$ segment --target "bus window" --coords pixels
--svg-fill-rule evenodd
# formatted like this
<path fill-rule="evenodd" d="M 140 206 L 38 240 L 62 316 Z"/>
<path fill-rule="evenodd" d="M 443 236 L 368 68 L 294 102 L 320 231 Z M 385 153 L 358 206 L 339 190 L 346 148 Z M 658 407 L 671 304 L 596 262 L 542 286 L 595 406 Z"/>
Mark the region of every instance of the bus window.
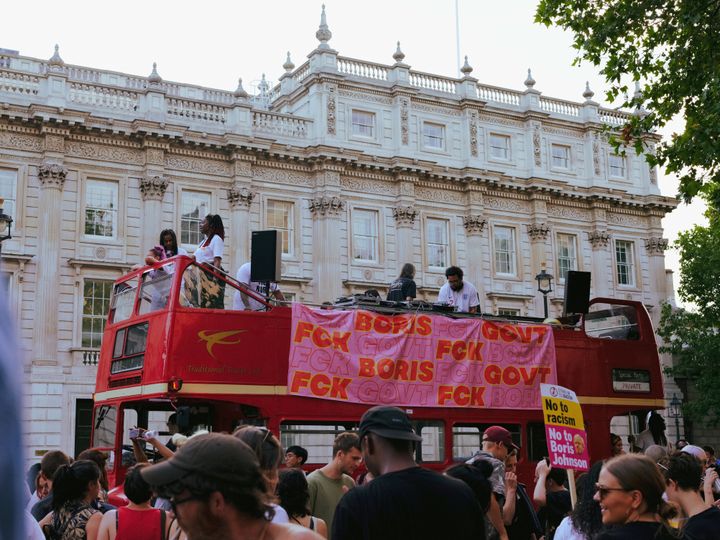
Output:
<path fill-rule="evenodd" d="M 182 278 L 182 284 L 180 290 L 180 304 L 184 307 L 216 309 L 224 309 L 225 301 L 225 291 L 227 283 L 223 280 L 217 277 L 211 272 L 204 269 L 197 265 L 193 264 L 186 268 Z"/>
<path fill-rule="evenodd" d="M 503 427 L 510 432 L 514 443 L 521 447 L 521 428 L 519 424 L 481 423 L 483 424 L 455 424 L 453 427 L 453 460 L 462 460 L 471 456 L 481 449 L 482 443 L 482 435 L 487 428 L 496 425 Z"/>
<path fill-rule="evenodd" d="M 590 312 L 584 316 L 584 327 L 586 335 L 595 338 L 619 340 L 638 340 L 640 337 L 638 328 L 636 308 L 634 306 L 605 304 L 599 303 L 591 305 Z"/>
<path fill-rule="evenodd" d="M 94 434 L 92 446 L 100 448 L 114 448 L 115 442 L 115 437 L 117 425 L 117 410 L 115 406 L 104 405 L 96 409 L 95 423 L 94 428 Z"/>
<path fill-rule="evenodd" d="M 328 463 L 332 458 L 332 448 L 334 439 L 341 433 L 357 429 L 357 422 L 350 422 L 343 424 L 337 422 L 308 424 L 293 422 L 283 422 L 280 426 L 280 441 L 283 449 L 296 444 L 308 450 L 308 463 Z"/>
<path fill-rule="evenodd" d="M 138 314 L 142 315 L 163 309 L 167 306 L 168 301 L 171 289 L 173 274 L 170 269 L 174 268 L 174 263 L 170 263 L 163 267 L 149 271 L 143 274 Z"/>
<path fill-rule="evenodd" d="M 137 277 L 129 280 L 116 284 L 114 288 L 110 306 L 110 323 L 117 323 L 128 319 L 132 315 L 135 298 L 135 294 L 137 287 Z"/>
<path fill-rule="evenodd" d="M 113 359 L 111 363 L 111 374 L 115 374 L 142 368 L 144 364 L 144 355 L 146 344 L 148 329 L 148 322 L 118 330 L 115 337 L 115 341 L 113 349 Z"/>
<path fill-rule="evenodd" d="M 527 454 L 530 461 L 536 462 L 549 455 L 547 448 L 545 425 L 540 422 L 535 422 L 527 424 Z"/>
<path fill-rule="evenodd" d="M 417 445 L 416 452 L 416 460 L 419 462 L 441 462 L 445 460 L 444 449 L 444 439 L 445 429 L 444 422 L 440 421 L 413 421 L 413 427 L 416 433 L 422 437 L 422 441 Z"/>

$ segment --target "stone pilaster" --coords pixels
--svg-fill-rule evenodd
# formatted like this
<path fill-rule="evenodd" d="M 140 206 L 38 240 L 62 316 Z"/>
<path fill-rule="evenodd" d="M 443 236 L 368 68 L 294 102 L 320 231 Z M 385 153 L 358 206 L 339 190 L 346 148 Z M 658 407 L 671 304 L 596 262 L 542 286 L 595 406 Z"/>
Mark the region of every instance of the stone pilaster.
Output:
<path fill-rule="evenodd" d="M 227 190 L 227 197 L 231 211 L 231 216 L 230 225 L 232 242 L 231 247 L 232 272 L 235 272 L 241 265 L 250 260 L 250 207 L 256 195 L 249 187 L 236 183 Z"/>
<path fill-rule="evenodd" d="M 413 244 L 413 231 L 418 212 L 414 206 L 408 206 L 400 205 L 393 208 L 393 216 L 395 220 L 396 230 L 396 265 L 399 269 L 403 264 L 414 261 Z"/>
<path fill-rule="evenodd" d="M 169 183 L 167 179 L 159 175 L 154 175 L 145 177 L 140 179 L 139 186 L 143 203 L 143 218 L 141 255 L 144 255 L 145 251 L 157 244 L 160 231 L 163 231 L 162 220 L 162 200 Z"/>
<path fill-rule="evenodd" d="M 595 230 L 588 233 L 588 240 L 592 246 L 592 269 L 591 284 L 594 290 L 594 296 L 601 297 L 607 297 L 609 294 L 608 284 L 612 281 L 612 258 L 609 253 L 610 237 L 608 231 Z"/>
<path fill-rule="evenodd" d="M 463 224 L 466 232 L 467 242 L 467 267 L 465 271 L 467 278 L 477 289 L 480 301 L 480 310 L 485 312 L 485 286 L 483 276 L 483 253 L 487 252 L 484 245 L 485 231 L 487 225 L 487 221 L 481 214 L 468 214 L 463 217 Z"/>
<path fill-rule="evenodd" d="M 332 164 L 321 164 L 315 174 L 315 191 L 309 202 L 309 209 L 313 219 L 313 265 L 314 269 L 313 288 L 313 297 L 315 302 L 332 301 L 343 294 L 341 280 L 337 277 L 342 275 L 341 260 L 337 251 L 340 241 L 341 223 L 345 219 L 346 211 L 345 201 L 340 197 L 341 192 L 340 175 L 341 168 Z"/>
<path fill-rule="evenodd" d="M 36 170 L 40 186 L 38 216 L 38 246 L 35 311 L 36 316 L 33 329 L 35 342 L 33 363 L 37 365 L 57 365 L 58 322 L 57 311 L 59 303 L 59 290 L 57 276 L 60 265 L 60 244 L 62 213 L 62 193 L 68 171 L 61 163 L 45 162 Z"/>
<path fill-rule="evenodd" d="M 652 236 L 645 239 L 645 250 L 649 258 L 648 264 L 651 289 L 657 296 L 657 300 L 658 304 L 665 301 L 673 296 L 672 283 L 669 291 L 667 287 L 668 282 L 666 277 L 664 253 L 669 244 L 668 240 L 659 236 Z"/>

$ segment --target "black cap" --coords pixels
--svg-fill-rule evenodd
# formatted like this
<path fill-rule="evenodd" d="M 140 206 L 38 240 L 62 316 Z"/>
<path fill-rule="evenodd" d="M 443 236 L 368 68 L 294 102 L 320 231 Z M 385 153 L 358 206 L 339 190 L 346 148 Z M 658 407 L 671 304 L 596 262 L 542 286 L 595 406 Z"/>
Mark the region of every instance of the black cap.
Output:
<path fill-rule="evenodd" d="M 361 419 L 359 429 L 359 435 L 361 439 L 369 433 L 374 433 L 382 437 L 389 439 L 406 440 L 419 442 L 423 439 L 414 432 L 409 418 L 406 413 L 397 407 L 385 406 L 376 406 L 365 412 Z"/>

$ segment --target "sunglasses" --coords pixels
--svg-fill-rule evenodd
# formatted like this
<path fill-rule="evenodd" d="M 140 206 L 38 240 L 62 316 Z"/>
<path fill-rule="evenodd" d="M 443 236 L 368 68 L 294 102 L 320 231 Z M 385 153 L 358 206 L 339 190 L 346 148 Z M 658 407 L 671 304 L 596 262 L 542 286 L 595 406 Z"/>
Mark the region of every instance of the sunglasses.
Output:
<path fill-rule="evenodd" d="M 185 503 L 195 500 L 205 500 L 207 497 L 207 495 L 201 495 L 191 494 L 183 498 L 177 499 L 173 497 L 169 500 L 173 513 L 177 516 L 177 507 Z"/>
<path fill-rule="evenodd" d="M 606 487 L 596 483 L 595 486 L 597 492 L 601 500 L 605 498 L 611 491 L 621 491 L 626 492 L 633 491 L 628 489 L 622 488 L 612 488 Z"/>

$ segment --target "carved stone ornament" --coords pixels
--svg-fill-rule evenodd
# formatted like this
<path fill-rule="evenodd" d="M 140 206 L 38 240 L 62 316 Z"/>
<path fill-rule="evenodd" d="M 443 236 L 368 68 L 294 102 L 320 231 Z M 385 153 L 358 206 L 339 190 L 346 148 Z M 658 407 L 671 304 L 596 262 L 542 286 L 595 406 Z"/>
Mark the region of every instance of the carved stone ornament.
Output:
<path fill-rule="evenodd" d="M 409 100 L 403 97 L 400 101 L 401 138 L 402 144 L 407 146 L 409 142 L 409 111 L 408 113 L 409 105 Z"/>
<path fill-rule="evenodd" d="M 412 226 L 418 214 L 417 210 L 411 206 L 399 206 L 393 208 L 393 216 L 398 226 L 407 225 Z"/>
<path fill-rule="evenodd" d="M 232 186 L 227 191 L 227 199 L 232 209 L 243 208 L 249 208 L 256 194 L 248 189 L 247 187 L 240 187 Z"/>
<path fill-rule="evenodd" d="M 68 172 L 67 168 L 59 164 L 53 163 L 44 163 L 38 167 L 38 178 L 40 181 L 42 187 L 49 187 L 62 189 Z"/>
<path fill-rule="evenodd" d="M 309 208 L 313 216 L 337 216 L 345 207 L 345 202 L 337 196 L 319 196 L 310 200 L 309 204 Z"/>
<path fill-rule="evenodd" d="M 478 215 L 468 215 L 463 217 L 463 224 L 468 234 L 481 234 L 484 230 L 487 224 L 487 220 L 482 218 L 482 216 Z"/>
<path fill-rule="evenodd" d="M 541 166 L 541 135 L 539 127 L 535 127 L 533 134 L 533 147 L 534 161 L 536 166 Z"/>
<path fill-rule="evenodd" d="M 596 135 L 593 141 L 593 147 L 592 145 L 593 153 L 593 160 L 594 172 L 596 176 L 599 176 L 601 172 L 600 167 L 600 144 L 599 137 Z"/>
<path fill-rule="evenodd" d="M 161 176 L 150 176 L 140 179 L 140 189 L 143 200 L 162 200 L 169 183 L 167 179 Z"/>
<path fill-rule="evenodd" d="M 336 132 L 336 98 L 335 96 L 336 90 L 334 87 L 330 87 L 329 90 L 327 106 L 327 127 L 328 133 L 334 135 Z"/>
<path fill-rule="evenodd" d="M 652 237 L 645 240 L 645 247 L 647 252 L 652 255 L 662 255 L 667 248 L 668 248 L 669 242 L 668 240 L 660 237 Z"/>
<path fill-rule="evenodd" d="M 547 239 L 550 229 L 546 224 L 542 223 L 533 223 L 527 225 L 527 230 L 532 242 L 533 241 L 544 241 Z"/>
<path fill-rule="evenodd" d="M 653 184 L 657 184 L 657 168 L 654 166 L 650 166 L 649 170 L 649 174 L 650 182 Z"/>
<path fill-rule="evenodd" d="M 477 125 L 477 114 L 472 113 L 470 117 L 470 146 L 471 154 L 474 158 L 478 156 L 478 148 Z"/>
<path fill-rule="evenodd" d="M 610 239 L 610 235 L 605 231 L 596 231 L 588 232 L 588 239 L 594 249 L 607 247 Z"/>

